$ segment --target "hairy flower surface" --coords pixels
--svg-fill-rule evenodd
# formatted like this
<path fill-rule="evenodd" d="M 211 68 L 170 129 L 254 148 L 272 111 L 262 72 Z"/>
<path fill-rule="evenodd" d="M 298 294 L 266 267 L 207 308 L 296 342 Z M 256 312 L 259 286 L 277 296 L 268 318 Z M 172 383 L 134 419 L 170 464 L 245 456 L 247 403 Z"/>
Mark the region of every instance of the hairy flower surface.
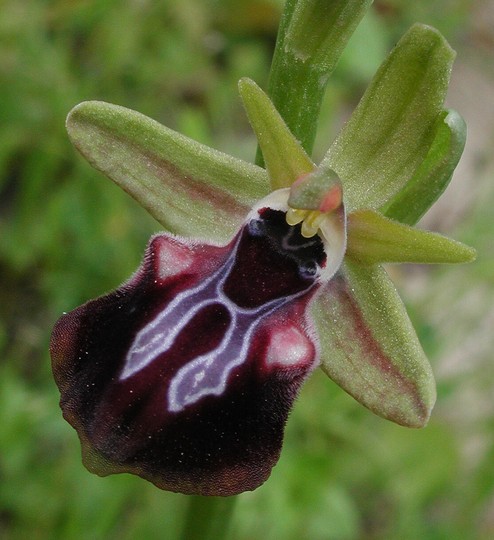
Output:
<path fill-rule="evenodd" d="M 86 446 L 85 463 L 96 471 L 120 468 L 138 473 L 163 489 L 207 495 L 230 495 L 255 488 L 267 478 L 280 453 L 286 418 L 302 382 L 318 363 L 318 347 L 307 306 L 321 284 L 328 280 L 341 261 L 328 265 L 328 250 L 318 234 L 306 239 L 301 233 L 301 225 L 289 226 L 285 219 L 287 190 L 280 190 L 267 197 L 251 212 L 233 240 L 223 247 L 188 241 L 163 233 L 151 239 L 142 266 L 131 280 L 112 293 L 92 301 L 61 317 L 54 330 L 52 345 L 55 378 L 62 391 L 62 408 L 67 419 L 78 429 Z"/>
<path fill-rule="evenodd" d="M 242 80 L 238 88 L 262 150 L 266 170 L 203 146 L 131 110 L 101 102 L 83 102 L 70 113 L 66 124 L 73 143 L 88 160 L 127 191 L 169 231 L 152 238 L 139 271 L 123 286 L 62 316 L 54 328 L 50 350 L 64 416 L 79 432 L 85 466 L 98 474 L 133 472 L 168 490 L 205 495 L 230 495 L 254 489 L 266 480 L 280 453 L 285 422 L 302 382 L 318 364 L 341 387 L 376 414 L 407 427 L 422 427 L 427 423 L 436 398 L 432 371 L 399 296 L 381 264 L 405 262 L 466 262 L 474 259 L 474 250 L 445 237 L 412 227 L 445 189 L 464 147 L 464 123 L 457 113 L 442 109 L 454 54 L 439 32 L 418 24 L 405 35 L 380 68 L 352 117 L 316 167 L 266 96 L 251 80 Z"/>

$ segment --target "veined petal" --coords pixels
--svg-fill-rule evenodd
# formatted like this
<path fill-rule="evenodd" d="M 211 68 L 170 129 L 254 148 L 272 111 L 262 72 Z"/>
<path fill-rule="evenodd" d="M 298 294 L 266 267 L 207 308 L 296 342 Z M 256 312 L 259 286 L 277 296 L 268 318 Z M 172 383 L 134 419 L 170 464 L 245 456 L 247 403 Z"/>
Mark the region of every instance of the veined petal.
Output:
<path fill-rule="evenodd" d="M 101 102 L 92 101 L 79 104 L 72 110 L 67 119 L 67 129 L 72 142 L 86 159 L 97 169 L 104 173 L 133 197 L 168 230 L 178 234 L 211 239 L 220 242 L 228 241 L 233 236 L 254 203 L 269 192 L 269 185 L 265 171 L 259 167 L 211 149 L 165 127 L 140 113 L 119 106 Z"/>
<path fill-rule="evenodd" d="M 380 416 L 409 427 L 422 427 L 427 423 L 436 395 L 432 371 L 403 305 L 393 285 L 384 270 L 380 266 L 362 267 L 348 261 L 330 282 L 326 284 L 314 302 L 312 310 L 321 344 L 321 367 L 331 378 L 358 401 Z"/>
<path fill-rule="evenodd" d="M 353 114 L 324 158 L 321 167 L 334 169 L 342 180 L 348 212 L 361 208 L 377 209 L 398 193 L 413 176 L 426 158 L 436 135 L 436 121 L 442 110 L 455 53 L 437 30 L 417 23 L 402 38 L 378 71 Z"/>

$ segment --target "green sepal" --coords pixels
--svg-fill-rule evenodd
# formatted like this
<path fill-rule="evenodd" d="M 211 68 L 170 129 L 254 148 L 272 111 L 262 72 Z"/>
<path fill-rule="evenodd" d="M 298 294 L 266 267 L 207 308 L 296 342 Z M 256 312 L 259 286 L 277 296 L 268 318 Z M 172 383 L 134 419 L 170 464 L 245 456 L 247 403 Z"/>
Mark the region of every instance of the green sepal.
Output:
<path fill-rule="evenodd" d="M 244 78 L 239 81 L 239 91 L 249 120 L 258 140 L 259 145 L 262 151 L 265 164 L 271 184 L 272 190 L 288 187 L 301 176 L 313 170 L 315 166 L 305 151 L 289 129 L 269 98 L 254 81 Z"/>
<path fill-rule="evenodd" d="M 433 143 L 436 132 L 436 121 L 442 110 L 455 53 L 437 30 L 417 23 L 404 35 L 379 69 L 352 116 L 328 151 L 321 165 L 334 169 L 342 179 L 348 211 L 360 208 L 378 209 L 398 193 L 414 175 L 424 161 Z"/>
<path fill-rule="evenodd" d="M 72 142 L 91 165 L 106 175 L 127 192 L 170 232 L 187 236 L 207 238 L 219 242 L 228 241 L 235 233 L 243 219 L 255 202 L 269 193 L 268 177 L 263 169 L 207 147 L 167 128 L 155 121 L 137 112 L 119 106 L 97 101 L 82 102 L 70 112 L 67 119 L 67 129 Z"/>
<path fill-rule="evenodd" d="M 462 117 L 454 110 L 441 112 L 436 121 L 434 139 L 424 160 L 406 186 L 395 195 L 380 211 L 386 216 L 406 224 L 413 225 L 422 217 L 443 192 L 447 186 L 462 154 L 466 140 L 466 125 Z"/>
<path fill-rule="evenodd" d="M 379 266 L 364 267 L 347 260 L 338 273 L 323 289 L 313 303 L 312 312 L 320 339 L 321 351 L 321 367 L 329 377 L 362 404 L 378 415 L 403 426 L 419 428 L 427 423 L 436 398 L 435 382 L 430 365 L 424 353 L 401 300 L 386 272 Z"/>
<path fill-rule="evenodd" d="M 390 219 L 377 212 L 370 210 L 360 210 L 348 215 L 348 234 L 347 255 L 360 264 L 368 265 L 380 263 L 417 263 L 421 264 L 442 263 L 463 263 L 472 262 L 476 256 L 476 251 L 469 246 L 436 233 L 417 229 Z"/>

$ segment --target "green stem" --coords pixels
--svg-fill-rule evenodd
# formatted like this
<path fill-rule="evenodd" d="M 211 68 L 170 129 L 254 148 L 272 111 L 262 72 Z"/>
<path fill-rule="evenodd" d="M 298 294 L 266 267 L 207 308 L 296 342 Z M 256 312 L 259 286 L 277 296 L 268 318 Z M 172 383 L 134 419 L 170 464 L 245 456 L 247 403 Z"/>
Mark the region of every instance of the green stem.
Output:
<path fill-rule="evenodd" d="M 350 36 L 373 0 L 287 0 L 281 21 L 271 69 L 268 92 L 275 106 L 290 129 L 309 155 L 311 154 L 316 132 L 319 113 L 327 81 L 335 67 Z M 256 162 L 262 165 L 262 156 L 258 153 Z"/>
<path fill-rule="evenodd" d="M 236 497 L 214 497 L 190 496 L 188 499 L 188 506 L 185 517 L 181 540 L 224 540 L 228 538 L 229 528 L 235 505 Z"/>

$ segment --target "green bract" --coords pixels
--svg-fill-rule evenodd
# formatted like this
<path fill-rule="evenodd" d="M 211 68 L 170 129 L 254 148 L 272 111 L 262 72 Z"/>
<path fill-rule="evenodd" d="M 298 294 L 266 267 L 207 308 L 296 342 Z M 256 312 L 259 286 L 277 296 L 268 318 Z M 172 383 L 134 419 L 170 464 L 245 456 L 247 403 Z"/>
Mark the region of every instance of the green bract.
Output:
<path fill-rule="evenodd" d="M 286 53 L 275 59 L 272 80 L 276 102 L 284 91 L 293 98 L 293 110 L 287 110 L 291 99 L 284 99 L 280 112 L 254 82 L 243 78 L 238 88 L 263 153 L 267 171 L 199 144 L 135 112 L 102 102 L 83 102 L 69 114 L 67 125 L 70 137 L 83 156 L 127 191 L 171 232 L 223 242 L 229 240 L 254 202 L 275 189 L 290 187 L 295 182 L 288 204 L 295 210 L 319 211 L 324 194 L 334 186 L 342 186 L 349 224 L 346 257 L 336 276 L 326 284 L 311 306 L 320 340 L 322 369 L 357 400 L 377 414 L 405 426 L 420 427 L 427 422 L 435 400 L 435 386 L 432 371 L 399 297 L 380 262 L 469 262 L 476 256 L 471 248 L 436 234 L 411 228 L 445 189 L 463 149 L 466 127 L 457 113 L 443 109 L 454 53 L 439 32 L 422 24 L 411 27 L 381 66 L 357 108 L 317 168 L 304 149 L 311 148 L 312 135 L 306 121 L 314 116 L 314 108 L 303 109 L 301 81 L 309 76 L 308 91 L 317 98 L 348 37 L 369 2 L 333 2 L 333 12 L 324 1 L 289 2 L 280 39 Z M 305 41 L 300 29 L 318 14 L 328 11 L 325 28 Z M 321 88 L 314 89 L 313 74 L 319 71 Z M 339 31 L 329 32 L 336 20 L 340 22 Z M 290 58 L 296 59 L 292 68 L 288 67 Z"/>

